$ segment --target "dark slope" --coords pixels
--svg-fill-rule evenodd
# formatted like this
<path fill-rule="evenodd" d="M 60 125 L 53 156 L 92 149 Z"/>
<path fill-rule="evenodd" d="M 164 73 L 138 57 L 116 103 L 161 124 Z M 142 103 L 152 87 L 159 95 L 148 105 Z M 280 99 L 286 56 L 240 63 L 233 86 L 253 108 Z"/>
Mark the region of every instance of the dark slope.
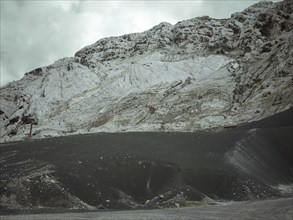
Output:
<path fill-rule="evenodd" d="M 261 120 L 249 123 L 240 127 L 239 129 L 245 130 L 249 129 L 258 128 L 274 128 L 285 127 L 289 127 L 293 125 L 293 108 L 290 108 L 290 109 L 275 115 L 271 117 L 265 118 Z"/>
<path fill-rule="evenodd" d="M 189 201 L 211 202 L 215 200 L 237 200 L 260 199 L 288 196 L 292 196 L 291 192 L 280 191 L 277 186 L 293 184 L 292 125 L 292 109 L 271 117 L 236 129 L 223 132 L 171 133 L 105 133 L 71 136 L 11 143 L 0 145 L 0 203 L 2 212 L 8 209 L 19 210 L 25 208 L 65 208 L 88 209 L 92 207 L 116 209 L 170 207 L 177 205 L 188 205 Z"/>

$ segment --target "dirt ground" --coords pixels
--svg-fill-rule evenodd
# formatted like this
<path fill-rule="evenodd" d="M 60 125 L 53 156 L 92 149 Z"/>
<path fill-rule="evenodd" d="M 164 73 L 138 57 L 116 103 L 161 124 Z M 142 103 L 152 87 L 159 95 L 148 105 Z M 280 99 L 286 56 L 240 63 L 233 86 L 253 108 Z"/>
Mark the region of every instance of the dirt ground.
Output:
<path fill-rule="evenodd" d="M 51 220 L 55 219 L 66 220 L 72 219 L 87 220 L 95 219 L 96 220 L 117 220 L 121 219 L 128 220 L 175 220 L 182 219 L 186 220 L 190 219 L 203 220 L 227 220 L 231 219 L 236 220 L 292 220 L 293 216 L 293 198 L 288 198 L 284 199 L 268 200 L 258 201 L 234 202 L 234 203 L 197 207 L 184 208 L 172 209 L 150 210 L 119 211 L 109 211 L 87 212 L 79 213 L 45 214 L 11 215 L 13 216 L 0 216 L 0 219 L 11 220 Z"/>

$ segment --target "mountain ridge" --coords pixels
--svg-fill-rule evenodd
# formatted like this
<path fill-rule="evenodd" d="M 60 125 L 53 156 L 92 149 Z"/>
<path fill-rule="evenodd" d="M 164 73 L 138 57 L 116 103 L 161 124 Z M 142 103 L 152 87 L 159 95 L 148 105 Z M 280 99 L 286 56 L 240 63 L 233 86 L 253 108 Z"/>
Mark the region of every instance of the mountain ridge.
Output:
<path fill-rule="evenodd" d="M 95 43 L 85 47 L 75 53 L 74 57 L 60 59 L 51 65 L 37 69 L 25 74 L 24 78 L 0 88 L 0 124 L 2 128 L 0 132 L 1 142 L 20 140 L 27 137 L 30 129 L 30 124 L 33 123 L 33 138 L 93 132 L 150 131 L 180 131 L 221 130 L 264 118 L 290 108 L 293 102 L 292 44 L 292 18 L 293 4 L 289 1 L 274 3 L 264 1 L 249 7 L 242 12 L 234 13 L 229 19 L 213 19 L 207 16 L 181 21 L 174 25 L 162 23 L 144 32 L 100 39 Z"/>

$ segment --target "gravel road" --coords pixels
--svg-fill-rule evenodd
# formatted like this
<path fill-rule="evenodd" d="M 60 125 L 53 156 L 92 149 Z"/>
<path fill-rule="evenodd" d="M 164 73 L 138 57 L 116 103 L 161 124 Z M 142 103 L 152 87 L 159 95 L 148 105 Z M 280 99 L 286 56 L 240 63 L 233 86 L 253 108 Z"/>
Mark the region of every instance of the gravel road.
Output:
<path fill-rule="evenodd" d="M 237 202 L 208 206 L 172 209 L 150 210 L 120 211 L 102 211 L 94 212 L 72 213 L 44 214 L 13 215 L 7 216 L 0 216 L 0 219 L 11 220 L 35 220 L 39 219 L 46 220 L 70 220 L 74 219 L 77 220 L 93 220 L 91 219 L 100 220 L 117 220 L 121 219 L 130 220 L 176 220 L 180 219 L 215 220 L 231 220 L 229 219 L 238 220 L 257 220 L 261 219 L 272 220 L 293 220 L 293 197 L 291 198 L 286 198 L 271 200 Z"/>

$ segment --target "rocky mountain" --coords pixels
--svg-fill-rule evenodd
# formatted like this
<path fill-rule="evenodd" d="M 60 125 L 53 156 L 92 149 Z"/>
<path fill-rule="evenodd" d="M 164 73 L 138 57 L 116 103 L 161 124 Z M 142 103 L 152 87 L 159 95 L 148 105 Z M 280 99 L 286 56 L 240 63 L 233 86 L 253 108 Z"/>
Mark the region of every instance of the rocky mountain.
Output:
<path fill-rule="evenodd" d="M 0 89 L 0 132 L 1 142 L 20 140 L 28 137 L 32 125 L 32 137 L 37 138 L 84 133 L 134 131 L 176 131 L 223 130 L 267 117 L 290 108 L 293 104 L 293 46 L 292 28 L 293 24 L 293 1 L 286 0 L 275 3 L 265 1 L 256 4 L 226 19 L 215 19 L 205 16 L 179 22 L 174 25 L 162 23 L 145 32 L 101 39 L 95 43 L 80 50 L 72 57 L 60 59 L 51 65 L 36 69 L 26 74 L 21 80 L 10 83 Z"/>

